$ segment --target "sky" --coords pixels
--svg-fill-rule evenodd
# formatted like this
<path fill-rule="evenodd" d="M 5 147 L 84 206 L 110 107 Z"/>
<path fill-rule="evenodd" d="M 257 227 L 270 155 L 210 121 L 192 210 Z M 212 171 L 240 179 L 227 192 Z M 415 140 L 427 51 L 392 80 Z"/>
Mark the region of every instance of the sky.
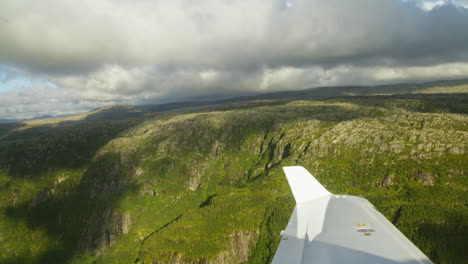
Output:
<path fill-rule="evenodd" d="M 468 78 L 468 0 L 211 0 L 45 0 L 41 1 L 19 0 L 1 0 L 0 5 L 0 119 L 20 119 L 48 115 L 58 116 L 72 114 L 108 105 L 119 104 L 142 104 L 227 97 L 284 90 L 297 90 L 321 86 L 366 85 Z"/>

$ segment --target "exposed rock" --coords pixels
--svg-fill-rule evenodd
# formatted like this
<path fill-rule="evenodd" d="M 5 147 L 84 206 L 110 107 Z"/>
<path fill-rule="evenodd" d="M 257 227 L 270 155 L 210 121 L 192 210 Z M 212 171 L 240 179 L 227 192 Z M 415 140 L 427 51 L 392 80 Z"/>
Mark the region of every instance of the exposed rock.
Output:
<path fill-rule="evenodd" d="M 190 169 L 189 178 L 186 184 L 188 189 L 193 190 L 191 191 L 197 190 L 200 186 L 200 182 L 202 177 L 207 169 L 209 165 L 209 162 L 205 161 L 199 162 L 201 161 L 193 160 L 193 162 L 188 166 Z"/>
<path fill-rule="evenodd" d="M 144 172 L 145 171 L 141 168 L 137 168 L 135 171 L 135 176 L 138 176 L 136 177 L 141 176 Z"/>
<path fill-rule="evenodd" d="M 426 172 L 417 172 L 416 176 L 419 182 L 420 182 L 425 185 L 434 185 L 435 181 L 434 179 L 434 175 L 430 173 Z"/>
<path fill-rule="evenodd" d="M 451 155 L 452 154 L 456 154 L 460 155 L 464 154 L 464 149 L 463 151 L 462 147 L 456 146 L 454 148 L 453 146 L 450 150 Z"/>
<path fill-rule="evenodd" d="M 190 190 L 194 191 L 192 190 L 197 190 L 199 186 L 199 184 L 200 178 L 198 177 L 190 177 L 187 183 L 187 186 Z"/>
<path fill-rule="evenodd" d="M 395 176 L 396 175 L 390 174 L 388 175 L 384 178 L 382 182 L 382 186 L 386 187 L 389 186 L 390 186 L 394 184 L 394 180 Z"/>
<path fill-rule="evenodd" d="M 227 250 L 222 252 L 215 258 L 206 262 L 212 264 L 226 264 L 245 263 L 249 257 L 250 251 L 257 242 L 259 237 L 258 232 L 254 231 L 236 231 L 230 236 L 231 240 Z"/>
<path fill-rule="evenodd" d="M 51 188 L 46 188 L 38 193 L 37 193 L 30 203 L 29 206 L 32 207 L 36 206 L 48 200 L 55 192 L 55 190 Z"/>
<path fill-rule="evenodd" d="M 213 144 L 211 150 L 212 155 L 217 156 L 220 151 L 223 147 L 222 146 L 218 140 L 216 140 Z"/>
<path fill-rule="evenodd" d="M 143 195 L 148 195 L 157 196 L 158 194 L 157 190 L 156 190 L 149 184 L 144 184 L 142 188 L 140 190 L 140 194 Z"/>
<path fill-rule="evenodd" d="M 56 186 L 63 182 L 64 181 L 68 179 L 68 176 L 66 175 L 61 175 L 58 177 L 57 178 L 54 183 L 55 185 Z"/>
<path fill-rule="evenodd" d="M 390 150 L 395 153 L 399 153 L 402 152 L 405 146 L 405 143 L 402 141 L 393 141 L 390 146 Z"/>
<path fill-rule="evenodd" d="M 226 248 L 228 248 L 223 251 L 214 258 L 210 259 L 205 258 L 196 260 L 190 259 L 180 254 L 176 253 L 172 253 L 169 258 L 171 260 L 162 262 L 156 261 L 150 262 L 153 264 L 236 264 L 243 263 L 247 262 L 250 254 L 250 250 L 255 246 L 257 242 L 260 234 L 256 231 L 236 231 L 229 236 L 230 241 Z M 135 262 L 141 264 L 146 264 L 146 262 Z"/>
<path fill-rule="evenodd" d="M 114 179 L 107 182 L 102 182 L 96 183 L 90 191 L 90 198 L 106 199 L 108 198 L 110 194 L 117 193 L 121 192 L 127 185 L 128 181 L 127 179 Z"/>
<path fill-rule="evenodd" d="M 128 233 L 131 225 L 131 219 L 130 214 L 122 214 L 108 211 L 103 214 L 95 214 L 86 221 L 87 225 L 81 236 L 79 243 L 79 248 L 82 252 L 86 252 L 95 255 L 100 255 L 104 249 L 114 244 L 116 240 L 120 235 Z"/>

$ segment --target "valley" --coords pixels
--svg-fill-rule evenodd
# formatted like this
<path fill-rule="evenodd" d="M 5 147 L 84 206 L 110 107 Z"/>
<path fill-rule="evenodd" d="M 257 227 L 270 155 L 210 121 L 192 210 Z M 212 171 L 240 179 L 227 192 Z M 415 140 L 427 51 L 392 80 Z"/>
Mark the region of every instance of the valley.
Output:
<path fill-rule="evenodd" d="M 0 263 L 270 263 L 280 239 L 279 234 L 288 221 L 295 204 L 281 166 L 299 165 L 306 168 L 331 192 L 365 197 L 436 263 L 463 263 L 468 257 L 465 248 L 468 235 L 468 154 L 468 81 L 446 81 L 417 85 L 399 85 L 376 87 L 340 87 L 268 94 L 202 103 L 187 103 L 150 106 L 116 106 L 99 109 L 78 116 L 0 124 Z"/>

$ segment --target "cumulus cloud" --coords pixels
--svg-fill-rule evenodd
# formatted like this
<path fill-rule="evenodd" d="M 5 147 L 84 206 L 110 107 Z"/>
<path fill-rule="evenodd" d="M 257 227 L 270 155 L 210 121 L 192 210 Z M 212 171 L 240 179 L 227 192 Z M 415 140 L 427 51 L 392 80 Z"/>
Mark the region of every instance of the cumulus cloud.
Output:
<path fill-rule="evenodd" d="M 67 90 L 42 85 L 33 86 L 33 87 L 7 91 L 1 93 L 0 100 L 0 118 L 6 118 L 25 119 L 43 116 L 57 116 L 71 114 L 95 108 L 99 105 L 94 104 L 91 102 L 81 101 L 76 94 Z"/>
<path fill-rule="evenodd" d="M 0 93 L 4 100 L 0 105 L 0 117 L 13 117 L 47 108 L 47 96 L 42 96 L 40 107 L 28 109 L 19 105 L 21 94 L 49 89 L 44 93 L 55 97 L 57 111 L 81 110 L 91 106 L 115 103 L 135 103 L 151 100 L 160 101 L 194 97 L 223 96 L 287 89 L 299 89 L 325 85 L 377 84 L 398 81 L 414 81 L 468 77 L 468 1 L 377 0 L 205 0 L 201 1 L 179 0 L 164 1 L 160 0 L 85 0 L 81 1 L 63 0 L 34 1 L 20 0 L 0 1 L 0 37 L 0 63 L 22 70 L 24 78 L 37 75 L 58 87 L 41 86 Z"/>

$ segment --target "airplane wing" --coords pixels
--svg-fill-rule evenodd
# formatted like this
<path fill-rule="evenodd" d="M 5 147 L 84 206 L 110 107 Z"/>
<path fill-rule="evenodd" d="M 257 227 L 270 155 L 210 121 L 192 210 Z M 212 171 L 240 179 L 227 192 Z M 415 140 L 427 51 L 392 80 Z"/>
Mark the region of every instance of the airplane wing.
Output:
<path fill-rule="evenodd" d="M 295 166 L 283 168 L 296 201 L 296 205 L 286 229 L 282 233 L 282 239 L 272 262 L 274 264 L 293 264 L 314 263 L 327 264 L 332 263 L 363 264 L 367 263 L 378 264 L 405 264 L 432 263 L 425 255 L 373 206 L 370 202 L 363 198 L 353 196 L 335 195 L 330 193 L 303 167 Z"/>

